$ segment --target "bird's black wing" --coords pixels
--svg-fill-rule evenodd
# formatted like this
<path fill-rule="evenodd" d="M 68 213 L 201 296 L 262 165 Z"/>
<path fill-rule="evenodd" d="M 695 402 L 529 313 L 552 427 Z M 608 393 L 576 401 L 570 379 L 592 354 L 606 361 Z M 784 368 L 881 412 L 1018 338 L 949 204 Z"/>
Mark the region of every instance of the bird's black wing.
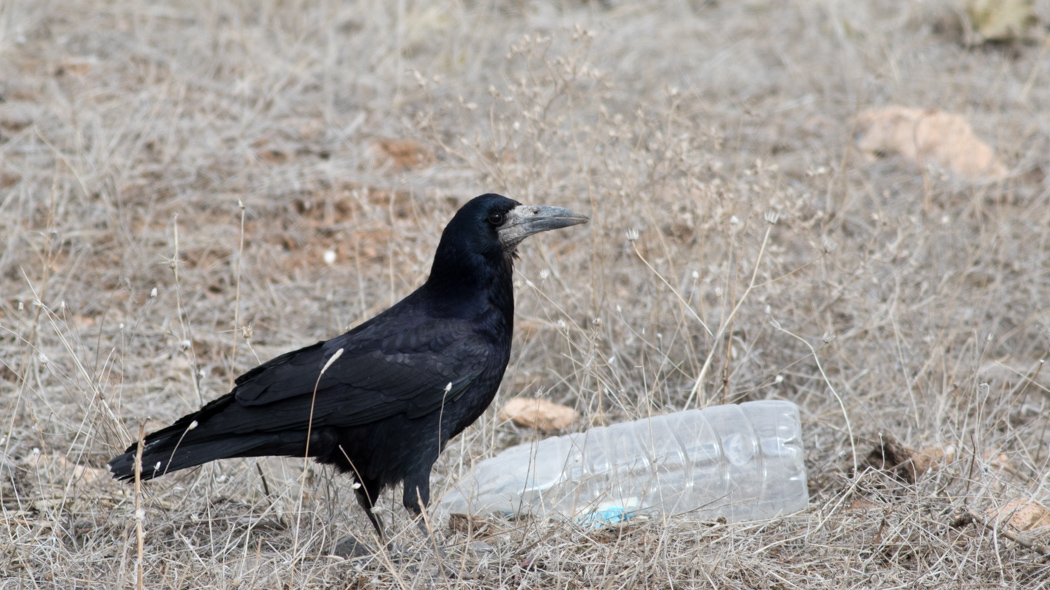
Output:
<path fill-rule="evenodd" d="M 494 353 L 491 344 L 473 330 L 469 322 L 433 318 L 394 330 L 382 321 L 333 339 L 280 356 L 238 378 L 234 392 L 236 402 L 242 406 L 269 406 L 280 415 L 271 416 L 283 428 L 306 425 L 309 407 L 312 399 L 314 426 L 330 425 L 345 427 L 367 424 L 398 414 L 414 418 L 433 412 L 462 395 L 488 366 Z M 337 358 L 324 368 L 337 353 Z"/>

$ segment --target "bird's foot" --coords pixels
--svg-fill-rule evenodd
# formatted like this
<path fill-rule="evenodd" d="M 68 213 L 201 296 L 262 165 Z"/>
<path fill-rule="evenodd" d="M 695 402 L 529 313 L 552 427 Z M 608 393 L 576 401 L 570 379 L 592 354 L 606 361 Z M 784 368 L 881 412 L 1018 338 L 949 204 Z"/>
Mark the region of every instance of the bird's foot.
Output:
<path fill-rule="evenodd" d="M 348 534 L 336 542 L 331 551 L 332 555 L 348 559 L 375 557 L 378 553 L 377 547 L 371 543 L 360 539 L 352 534 Z M 390 540 L 385 546 L 390 561 L 394 563 L 412 563 L 420 561 L 423 557 L 420 553 L 406 549 L 399 543 Z"/>
<path fill-rule="evenodd" d="M 342 538 L 336 543 L 331 552 L 334 555 L 347 559 L 351 559 L 374 556 L 376 552 L 376 546 L 361 540 L 351 534 Z"/>
<path fill-rule="evenodd" d="M 426 522 L 421 518 L 416 520 L 417 526 L 432 548 L 439 565 L 446 577 L 464 579 L 464 575 L 455 565 L 436 538 L 433 531 L 428 527 Z"/>
<path fill-rule="evenodd" d="M 374 544 L 362 540 L 351 534 L 349 534 L 338 540 L 331 550 L 331 554 L 346 559 L 355 559 L 376 556 L 378 550 Z M 424 557 L 422 553 L 406 549 L 399 543 L 389 541 L 385 547 L 391 563 L 408 564 L 414 568 L 424 561 Z M 436 559 L 441 570 L 446 577 L 464 579 L 465 577 L 437 542 L 431 536 L 428 543 L 434 550 L 433 555 Z"/>

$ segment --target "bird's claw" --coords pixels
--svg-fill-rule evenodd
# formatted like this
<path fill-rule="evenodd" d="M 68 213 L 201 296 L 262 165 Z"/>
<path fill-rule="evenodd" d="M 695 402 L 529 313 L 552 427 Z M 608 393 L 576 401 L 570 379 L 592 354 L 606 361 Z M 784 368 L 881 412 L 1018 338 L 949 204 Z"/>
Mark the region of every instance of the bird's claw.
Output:
<path fill-rule="evenodd" d="M 344 537 L 337 541 L 331 552 L 332 555 L 349 559 L 373 556 L 376 552 L 376 548 L 371 544 L 360 540 L 352 534 Z"/>

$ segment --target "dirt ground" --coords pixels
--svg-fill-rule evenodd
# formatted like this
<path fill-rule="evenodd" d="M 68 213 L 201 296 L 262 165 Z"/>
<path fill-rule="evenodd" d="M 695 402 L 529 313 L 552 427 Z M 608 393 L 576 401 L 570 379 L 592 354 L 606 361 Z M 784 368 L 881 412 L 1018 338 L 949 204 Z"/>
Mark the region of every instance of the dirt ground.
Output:
<path fill-rule="evenodd" d="M 397 2 L 4 0 L 0 16 L 0 589 L 15 588 L 1050 588 L 1050 386 L 1050 144 L 1050 1 L 1035 1 L 1036 26 L 1006 43 L 981 43 L 967 27 L 961 1 L 477 1 Z M 276 354 L 335 335 L 384 309 L 424 281 L 441 228 L 460 204 L 485 191 L 586 212 L 591 224 L 530 239 L 516 267 L 517 312 L 514 355 L 494 407 L 444 452 L 431 481 L 437 496 L 481 458 L 547 435 L 499 421 L 495 407 L 513 396 L 542 397 L 579 411 L 569 431 L 681 409 L 758 399 L 787 399 L 801 406 L 811 502 L 804 512 L 759 523 L 704 522 L 687 516 L 639 518 L 601 530 L 558 521 L 491 518 L 466 531 L 435 516 L 433 526 L 462 576 L 447 576 L 391 492 L 380 503 L 393 532 L 415 556 L 349 560 L 328 555 L 336 538 L 369 528 L 344 477 L 295 459 L 234 460 L 177 473 L 136 490 L 108 479 L 104 464 L 145 428 L 155 429 L 229 390 L 233 377 Z M 934 129 L 920 142 L 918 123 L 946 119 L 957 133 Z M 994 160 L 967 169 L 945 152 Z"/>

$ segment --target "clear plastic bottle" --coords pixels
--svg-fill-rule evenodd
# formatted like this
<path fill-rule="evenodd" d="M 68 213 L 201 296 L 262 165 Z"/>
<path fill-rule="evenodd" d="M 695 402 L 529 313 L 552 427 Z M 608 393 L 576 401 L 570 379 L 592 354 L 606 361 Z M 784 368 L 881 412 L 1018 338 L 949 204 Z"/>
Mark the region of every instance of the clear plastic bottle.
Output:
<path fill-rule="evenodd" d="M 602 522 L 615 522 L 635 514 L 655 512 L 670 514 L 689 512 L 705 519 L 723 517 L 730 521 L 759 520 L 804 509 L 809 504 L 799 414 L 796 404 L 785 401 L 759 401 L 735 405 L 722 405 L 590 429 L 586 433 L 561 436 L 512 447 L 480 463 L 439 501 L 439 509 L 452 513 L 489 513 L 553 515 Z"/>

